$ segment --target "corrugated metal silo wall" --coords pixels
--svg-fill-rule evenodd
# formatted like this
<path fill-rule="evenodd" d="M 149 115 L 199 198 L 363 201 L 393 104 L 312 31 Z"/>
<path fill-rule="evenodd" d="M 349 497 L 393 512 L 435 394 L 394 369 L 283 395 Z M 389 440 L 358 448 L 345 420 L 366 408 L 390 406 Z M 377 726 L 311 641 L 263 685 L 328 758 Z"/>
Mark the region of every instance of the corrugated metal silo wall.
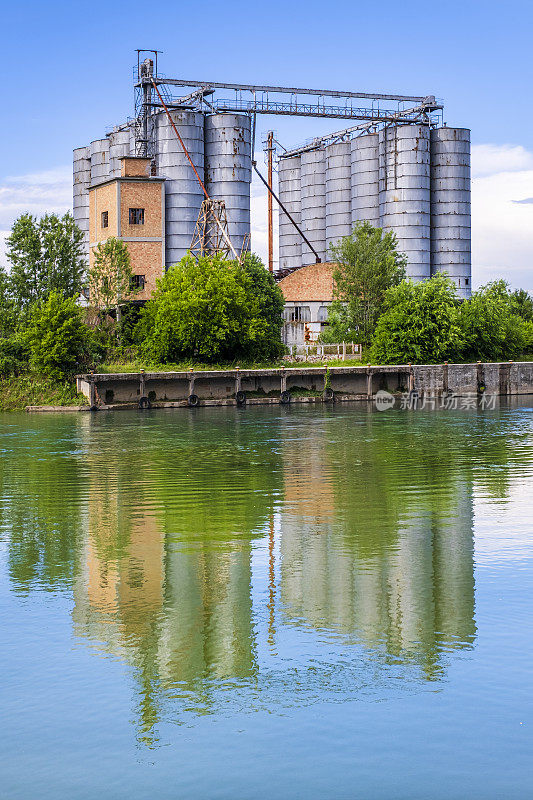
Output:
<path fill-rule="evenodd" d="M 432 274 L 443 272 L 447 273 L 457 286 L 459 297 L 466 298 L 471 295 L 471 220 L 470 131 L 466 129 L 444 127 L 431 130 L 431 250 Z"/>
<path fill-rule="evenodd" d="M 301 226 L 304 233 L 319 255 L 321 259 L 325 261 L 326 247 L 326 154 L 324 149 L 316 149 L 301 153 Z M 301 264 L 305 265 L 315 263 L 315 256 L 291 224 L 289 232 L 301 242 Z M 282 190 L 282 174 L 280 161 L 280 193 Z M 281 264 L 281 251 L 280 253 L 280 266 Z"/>
<path fill-rule="evenodd" d="M 416 282 L 430 277 L 430 150 L 429 127 L 422 125 L 403 125 L 383 129 L 379 135 L 379 195 L 381 226 L 387 231 L 393 230 L 398 240 L 398 250 L 407 256 L 407 276 Z"/>
<path fill-rule="evenodd" d="M 91 142 L 90 146 L 90 160 L 91 186 L 104 181 L 109 177 L 109 140 L 107 138 Z"/>
<path fill-rule="evenodd" d="M 359 221 L 367 221 L 376 226 L 380 226 L 379 201 L 379 139 L 378 134 L 366 134 L 351 140 L 351 214 L 352 226 Z"/>
<path fill-rule="evenodd" d="M 350 141 L 331 144 L 326 148 L 326 255 L 329 261 L 329 249 L 331 244 L 336 244 L 341 238 L 350 234 L 352 229 L 351 220 L 351 150 Z"/>
<path fill-rule="evenodd" d="M 109 177 L 119 177 L 121 173 L 121 158 L 130 154 L 130 132 L 129 127 L 125 126 L 108 133 L 109 145 Z"/>
<path fill-rule="evenodd" d="M 238 254 L 250 235 L 250 207 L 251 159 L 251 117 L 245 114 L 221 113 L 207 116 L 205 120 L 205 169 L 206 189 L 212 200 L 225 200 L 229 237 Z"/>
<path fill-rule="evenodd" d="M 301 224 L 301 159 L 299 155 L 279 160 L 279 196 L 281 201 L 296 222 Z M 300 267 L 302 263 L 302 240 L 300 235 L 286 215 L 280 208 L 279 213 L 279 268 Z"/>
<path fill-rule="evenodd" d="M 156 115 L 155 126 L 155 155 L 157 174 L 166 178 L 165 186 L 166 208 L 166 235 L 165 260 L 167 268 L 176 263 L 186 254 L 190 247 L 200 208 L 204 195 L 195 175 L 165 112 Z M 204 180 L 204 116 L 198 112 L 174 110 L 170 113 L 202 181 Z"/>
<path fill-rule="evenodd" d="M 84 237 L 83 241 L 87 258 L 88 258 L 89 248 L 89 189 L 91 182 L 91 170 L 90 147 L 76 148 L 73 152 L 73 217 L 75 222 L 83 233 Z"/>

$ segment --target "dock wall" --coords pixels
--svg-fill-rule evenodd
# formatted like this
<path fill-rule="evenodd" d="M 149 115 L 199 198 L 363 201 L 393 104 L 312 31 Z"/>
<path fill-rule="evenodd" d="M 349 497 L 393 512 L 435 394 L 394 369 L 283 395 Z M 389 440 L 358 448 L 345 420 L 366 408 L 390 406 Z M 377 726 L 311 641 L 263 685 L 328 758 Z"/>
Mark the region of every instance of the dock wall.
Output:
<path fill-rule="evenodd" d="M 148 372 L 107 374 L 99 373 L 78 375 L 77 390 L 84 394 L 91 408 L 169 407 L 176 406 L 337 401 L 372 401 L 380 390 L 396 395 L 411 393 L 421 398 L 427 397 L 488 395 L 509 396 L 533 393 L 533 362 L 505 362 L 497 363 L 418 365 L 307 367 L 253 370 L 237 369 L 221 371 Z"/>

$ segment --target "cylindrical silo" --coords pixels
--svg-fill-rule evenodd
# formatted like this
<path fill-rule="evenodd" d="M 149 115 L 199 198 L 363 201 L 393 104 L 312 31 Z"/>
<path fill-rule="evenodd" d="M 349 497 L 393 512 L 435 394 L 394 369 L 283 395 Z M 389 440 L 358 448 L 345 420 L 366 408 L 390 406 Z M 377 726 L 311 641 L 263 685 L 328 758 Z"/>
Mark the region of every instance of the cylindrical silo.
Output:
<path fill-rule="evenodd" d="M 301 225 L 301 160 L 299 155 L 280 159 L 278 168 L 279 180 L 279 196 L 281 201 L 298 225 Z M 299 267 L 302 263 L 302 249 L 301 244 L 302 240 L 300 235 L 285 213 L 279 208 L 279 268 Z"/>
<path fill-rule="evenodd" d="M 107 138 L 91 142 L 90 147 L 90 158 L 91 186 L 104 181 L 109 177 L 109 140 Z"/>
<path fill-rule="evenodd" d="M 352 229 L 351 218 L 351 146 L 349 141 L 330 144 L 326 149 L 326 244 L 327 252 L 325 256 L 329 257 L 329 248 L 331 244 L 336 244 L 340 238 L 349 235 Z"/>
<path fill-rule="evenodd" d="M 428 126 L 417 124 L 386 127 L 379 134 L 380 149 L 379 156 L 379 197 L 381 226 L 387 231 L 392 230 L 396 234 L 398 251 L 407 255 L 407 276 L 416 282 L 430 277 L 430 143 Z"/>
<path fill-rule="evenodd" d="M 119 177 L 121 173 L 121 158 L 130 154 L 130 131 L 128 126 L 121 126 L 108 134 L 109 144 L 109 173 L 110 177 Z"/>
<path fill-rule="evenodd" d="M 351 218 L 352 226 L 359 221 L 367 221 L 376 226 L 380 226 L 379 199 L 379 134 L 366 134 L 351 140 Z"/>
<path fill-rule="evenodd" d="M 176 263 L 186 254 L 190 247 L 200 208 L 204 195 L 188 159 L 168 119 L 166 112 L 161 112 L 156 117 L 156 160 L 157 174 L 166 178 L 165 186 L 166 208 L 166 252 L 165 259 L 167 268 Z M 202 181 L 204 180 L 204 119 L 202 114 L 190 111 L 175 110 L 170 113 Z"/>
<path fill-rule="evenodd" d="M 324 149 L 315 149 L 301 153 L 301 226 L 304 233 L 323 261 L 326 260 L 326 153 Z M 301 246 L 301 264 L 305 265 L 315 263 L 316 257 L 300 236 Z"/>
<path fill-rule="evenodd" d="M 89 189 L 91 182 L 91 172 L 90 147 L 82 147 L 73 150 L 73 216 L 74 220 L 84 235 L 84 242 L 88 255 L 89 235 Z"/>
<path fill-rule="evenodd" d="M 245 114 L 221 113 L 207 116 L 205 120 L 205 168 L 206 188 L 211 199 L 225 201 L 228 224 L 228 233 L 232 244 L 239 255 L 246 242 L 249 250 L 250 218 L 251 149 L 251 117 Z"/>
<path fill-rule="evenodd" d="M 460 297 L 467 298 L 471 293 L 471 206 L 470 157 L 470 130 L 444 127 L 431 130 L 431 264 L 432 274 L 447 273 L 457 286 L 457 292 Z"/>

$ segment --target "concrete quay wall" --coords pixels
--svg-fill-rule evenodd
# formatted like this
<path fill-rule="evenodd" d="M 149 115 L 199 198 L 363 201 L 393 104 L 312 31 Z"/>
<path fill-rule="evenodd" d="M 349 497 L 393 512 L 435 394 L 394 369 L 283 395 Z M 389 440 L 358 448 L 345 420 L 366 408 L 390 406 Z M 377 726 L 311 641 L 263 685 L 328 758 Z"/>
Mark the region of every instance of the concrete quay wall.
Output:
<path fill-rule="evenodd" d="M 373 400 L 379 390 L 384 390 L 394 395 L 415 393 L 420 397 L 491 395 L 505 396 L 533 394 L 533 362 L 503 362 L 496 363 L 365 366 L 307 367 L 250 370 L 242 369 L 203 371 L 118 373 L 113 374 L 93 373 L 77 376 L 77 390 L 84 394 L 91 408 L 170 407 L 174 406 L 273 403 L 366 400 Z"/>

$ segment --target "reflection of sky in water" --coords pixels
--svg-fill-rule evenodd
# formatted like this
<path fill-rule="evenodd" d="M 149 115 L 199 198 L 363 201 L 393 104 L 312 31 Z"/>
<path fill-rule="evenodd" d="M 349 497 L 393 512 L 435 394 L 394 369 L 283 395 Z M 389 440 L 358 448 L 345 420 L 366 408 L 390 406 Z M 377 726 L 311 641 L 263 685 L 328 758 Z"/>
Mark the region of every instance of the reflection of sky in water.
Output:
<path fill-rule="evenodd" d="M 89 744 L 78 714 L 87 705 L 87 728 L 102 736 L 112 717 L 134 726 L 138 747 L 150 746 L 159 765 L 166 763 L 161 745 L 180 747 L 182 729 L 194 731 L 199 748 L 214 746 L 201 720 L 247 732 L 250 743 L 272 714 L 287 722 L 274 747 L 282 764 L 289 733 L 300 718 L 306 761 L 324 750 L 323 737 L 334 737 L 354 719 L 354 702 L 378 753 L 378 723 L 384 706 L 413 748 L 424 746 L 405 713 L 432 715 L 450 759 L 457 759 L 457 736 L 449 727 L 451 717 L 473 736 L 475 714 L 465 717 L 470 702 L 481 704 L 488 716 L 482 723 L 521 775 L 521 745 L 506 728 L 493 737 L 498 715 L 514 725 L 514 706 L 523 704 L 527 658 L 520 626 L 530 612 L 525 587 L 531 584 L 530 498 L 533 481 L 531 427 L 533 416 L 526 410 L 501 409 L 483 414 L 376 414 L 362 406 L 321 410 L 221 409 L 208 413 L 124 414 L 47 419 L 9 416 L 0 440 L 5 456 L 0 474 L 3 503 L 1 515 L 4 613 L 0 619 L 10 644 L 6 651 L 9 680 L 26 682 L 22 701 L 28 726 L 41 724 L 38 710 L 44 685 L 62 710 L 60 717 L 84 750 Z M 340 766 L 363 734 L 352 729 L 331 758 Z M 255 763 L 255 746 L 237 741 L 245 772 Z M 11 727 L 24 726 L 13 692 L 6 710 Z M 304 709 L 320 707 L 324 722 L 303 722 Z M 448 713 L 435 711 L 435 692 L 447 700 Z M 17 652 L 26 656 L 20 678 L 16 677 Z M 205 784 L 206 796 L 213 796 L 213 784 Z"/>

